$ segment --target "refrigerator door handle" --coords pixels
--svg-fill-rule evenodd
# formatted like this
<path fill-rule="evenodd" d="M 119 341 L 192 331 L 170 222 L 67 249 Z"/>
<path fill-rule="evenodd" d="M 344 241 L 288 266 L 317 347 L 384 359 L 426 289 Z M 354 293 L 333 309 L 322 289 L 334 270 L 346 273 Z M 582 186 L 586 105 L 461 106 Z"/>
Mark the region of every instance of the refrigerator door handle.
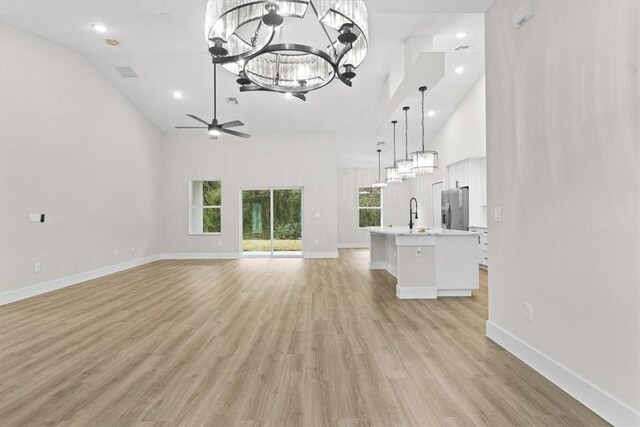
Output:
<path fill-rule="evenodd" d="M 443 222 L 444 228 L 449 229 L 451 228 L 451 207 L 450 203 L 446 203 L 445 206 L 443 218 Z"/>

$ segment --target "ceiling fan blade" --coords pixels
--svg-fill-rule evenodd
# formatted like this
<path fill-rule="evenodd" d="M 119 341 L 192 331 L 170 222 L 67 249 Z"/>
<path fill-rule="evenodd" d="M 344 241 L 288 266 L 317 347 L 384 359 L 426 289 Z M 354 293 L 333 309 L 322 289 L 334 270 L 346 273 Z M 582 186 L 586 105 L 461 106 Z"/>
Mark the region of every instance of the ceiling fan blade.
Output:
<path fill-rule="evenodd" d="M 177 126 L 174 128 L 179 129 L 208 129 L 208 127 L 199 127 L 181 126 Z"/>
<path fill-rule="evenodd" d="M 221 124 L 220 126 L 224 128 L 228 128 L 235 127 L 244 126 L 244 123 L 238 120 L 234 120 L 236 121 L 232 121 Z"/>
<path fill-rule="evenodd" d="M 250 138 L 250 135 L 243 133 L 231 130 L 228 130 L 223 128 L 221 131 L 222 132 L 235 136 L 247 139 Z"/>
<path fill-rule="evenodd" d="M 191 114 L 187 114 L 187 116 L 204 124 L 208 126 L 211 123 L 209 123 L 202 119 L 196 116 Z"/>

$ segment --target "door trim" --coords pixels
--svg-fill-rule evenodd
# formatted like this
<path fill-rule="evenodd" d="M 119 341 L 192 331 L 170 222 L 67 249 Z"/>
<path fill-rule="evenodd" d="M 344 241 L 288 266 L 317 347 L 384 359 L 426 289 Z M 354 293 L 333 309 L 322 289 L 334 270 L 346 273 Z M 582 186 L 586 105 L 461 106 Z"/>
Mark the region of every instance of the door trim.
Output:
<path fill-rule="evenodd" d="M 239 212 L 240 216 L 239 227 L 239 249 L 240 258 L 305 258 L 304 243 L 304 186 L 273 186 L 271 187 L 252 187 L 240 188 L 239 205 Z M 280 254 L 274 250 L 274 191 L 278 190 L 300 190 L 301 194 L 301 210 L 300 214 L 301 230 L 301 250 L 298 252 L 293 252 Z M 243 247 L 243 191 L 269 191 L 270 195 L 270 230 L 271 250 L 268 252 L 264 251 L 258 252 L 244 252 Z"/>

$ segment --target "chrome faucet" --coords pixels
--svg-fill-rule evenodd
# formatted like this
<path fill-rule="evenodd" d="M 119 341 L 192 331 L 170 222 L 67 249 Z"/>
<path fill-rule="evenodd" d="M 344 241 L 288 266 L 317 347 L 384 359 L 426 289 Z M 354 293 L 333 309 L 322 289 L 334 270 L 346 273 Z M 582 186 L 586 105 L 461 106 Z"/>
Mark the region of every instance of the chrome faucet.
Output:
<path fill-rule="evenodd" d="M 418 219 L 418 203 L 416 198 L 412 197 L 410 200 L 410 216 L 409 229 L 413 231 L 413 219 Z M 413 210 L 413 203 L 415 200 L 415 213 Z"/>

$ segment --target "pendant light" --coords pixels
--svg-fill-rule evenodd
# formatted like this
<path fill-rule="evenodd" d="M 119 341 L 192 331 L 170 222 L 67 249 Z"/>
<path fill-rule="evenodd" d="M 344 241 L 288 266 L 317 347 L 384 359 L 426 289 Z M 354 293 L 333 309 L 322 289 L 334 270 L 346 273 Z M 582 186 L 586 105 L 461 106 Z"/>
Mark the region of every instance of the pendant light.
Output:
<path fill-rule="evenodd" d="M 393 126 L 393 166 L 386 168 L 387 177 L 386 179 L 387 183 L 399 183 L 403 182 L 403 178 L 398 175 L 397 163 L 396 156 L 396 129 L 397 121 L 395 120 L 391 122 Z"/>
<path fill-rule="evenodd" d="M 434 172 L 438 169 L 438 152 L 431 150 L 425 150 L 425 93 L 427 89 L 427 86 L 423 86 L 419 88 L 422 96 L 422 150 L 412 153 L 412 160 L 413 164 L 412 169 L 416 174 L 430 174 Z"/>
<path fill-rule="evenodd" d="M 381 179 L 381 149 L 377 149 L 378 157 L 378 180 L 373 183 L 371 187 L 378 188 L 386 188 L 388 184 L 387 183 L 386 181 Z"/>
<path fill-rule="evenodd" d="M 407 179 L 415 178 L 415 171 L 413 171 L 413 160 L 409 158 L 408 147 L 408 112 L 411 107 L 405 106 L 403 109 L 405 113 L 405 160 L 398 162 L 398 173 L 402 178 Z"/>

